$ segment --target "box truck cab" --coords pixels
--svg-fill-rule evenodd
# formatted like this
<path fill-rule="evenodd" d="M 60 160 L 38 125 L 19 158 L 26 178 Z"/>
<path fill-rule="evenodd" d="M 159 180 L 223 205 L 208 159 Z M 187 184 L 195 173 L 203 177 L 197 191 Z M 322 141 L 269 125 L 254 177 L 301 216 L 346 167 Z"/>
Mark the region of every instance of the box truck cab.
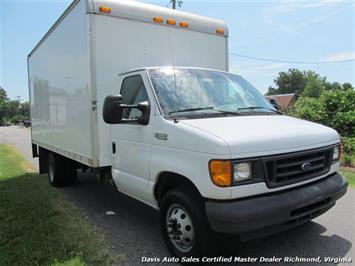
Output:
<path fill-rule="evenodd" d="M 346 191 L 348 182 L 338 174 L 340 155 L 340 142 L 337 132 L 325 126 L 283 115 L 270 104 L 257 89 L 242 77 L 228 72 L 228 31 L 226 25 L 221 21 L 132 1 L 116 1 L 81 0 L 73 3 L 28 56 L 31 108 L 33 155 L 39 157 L 40 173 L 48 173 L 49 181 L 54 186 L 75 184 L 77 168 L 89 168 L 101 175 L 110 176 L 119 191 L 160 210 L 163 236 L 174 257 L 203 256 L 210 242 L 209 232 L 237 234 L 246 239 L 263 236 L 307 222 L 329 210 Z"/>

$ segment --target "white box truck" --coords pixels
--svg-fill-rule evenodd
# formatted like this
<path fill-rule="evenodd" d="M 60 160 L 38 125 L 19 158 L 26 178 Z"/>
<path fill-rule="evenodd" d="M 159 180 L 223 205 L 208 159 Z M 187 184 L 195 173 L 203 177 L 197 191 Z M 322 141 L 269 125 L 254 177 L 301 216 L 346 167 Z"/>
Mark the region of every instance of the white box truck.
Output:
<path fill-rule="evenodd" d="M 338 174 L 340 155 L 340 141 L 336 131 L 321 125 L 282 115 L 249 83 L 240 76 L 228 73 L 228 29 L 222 21 L 133 1 L 115 0 L 75 0 L 28 56 L 29 89 L 31 111 L 33 156 L 39 156 L 39 173 L 48 173 L 50 185 L 61 186 L 75 183 L 78 168 L 88 168 L 102 175 L 111 176 L 119 191 L 160 210 L 163 236 L 173 255 L 178 257 L 203 255 L 209 243 L 208 232 L 237 234 L 244 238 L 260 237 L 304 223 L 326 212 L 346 193 L 347 181 Z"/>

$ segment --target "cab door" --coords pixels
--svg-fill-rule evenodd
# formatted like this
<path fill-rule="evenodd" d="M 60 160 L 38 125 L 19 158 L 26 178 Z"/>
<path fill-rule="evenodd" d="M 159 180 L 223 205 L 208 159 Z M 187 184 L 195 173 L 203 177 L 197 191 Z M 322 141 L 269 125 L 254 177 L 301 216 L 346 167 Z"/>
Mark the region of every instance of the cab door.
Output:
<path fill-rule="evenodd" d="M 151 109 L 149 122 L 146 126 L 137 123 L 121 124 L 112 125 L 111 129 L 112 147 L 112 174 L 116 185 L 120 191 L 145 202 L 148 198 L 147 191 L 147 187 L 149 179 L 150 165 L 151 149 L 153 106 L 154 101 L 151 101 L 145 84 L 150 84 L 144 81 L 145 77 L 144 72 L 137 73 L 129 74 L 123 76 L 119 92 L 122 96 L 124 104 L 128 104 L 133 105 L 144 101 L 148 101 Z M 135 119 L 141 116 L 141 111 L 137 109 L 125 109 L 121 118 L 130 119 Z"/>

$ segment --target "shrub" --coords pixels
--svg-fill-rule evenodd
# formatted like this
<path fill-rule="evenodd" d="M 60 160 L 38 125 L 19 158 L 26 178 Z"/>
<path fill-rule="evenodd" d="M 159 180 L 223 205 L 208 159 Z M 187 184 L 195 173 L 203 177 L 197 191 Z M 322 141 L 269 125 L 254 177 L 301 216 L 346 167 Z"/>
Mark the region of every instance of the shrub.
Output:
<path fill-rule="evenodd" d="M 353 138 L 341 137 L 342 151 L 342 158 L 341 160 L 343 165 L 348 166 L 354 166 L 355 156 L 355 138 Z"/>
<path fill-rule="evenodd" d="M 306 97 L 300 97 L 296 103 L 295 102 L 294 108 L 290 115 L 298 117 L 307 120 L 319 123 L 323 123 L 324 118 L 325 116 L 325 112 L 321 103 L 319 99 Z"/>
<path fill-rule="evenodd" d="M 347 137 L 355 137 L 355 133 L 353 129 L 355 124 L 355 90 L 349 89 L 344 91 L 342 90 L 331 91 L 327 91 L 322 94 L 319 99 L 325 114 L 323 118 L 323 123 L 337 130 L 340 135 Z"/>
<path fill-rule="evenodd" d="M 300 97 L 294 106 L 294 110 L 291 115 L 304 119 L 323 124 L 336 129 L 341 136 L 348 137 L 355 137 L 355 133 L 353 129 L 355 124 L 355 91 L 351 88 L 346 90 L 338 90 L 324 91 L 319 98 Z"/>

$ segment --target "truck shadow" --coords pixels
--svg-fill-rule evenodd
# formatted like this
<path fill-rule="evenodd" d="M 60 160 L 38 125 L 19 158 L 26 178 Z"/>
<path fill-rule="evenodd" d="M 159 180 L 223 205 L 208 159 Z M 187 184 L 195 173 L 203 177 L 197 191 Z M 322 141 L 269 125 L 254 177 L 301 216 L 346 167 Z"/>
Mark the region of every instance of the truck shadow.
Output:
<path fill-rule="evenodd" d="M 315 258 L 319 256 L 323 262 L 325 257 L 332 257 L 336 258 L 345 256 L 352 247 L 352 243 L 346 239 L 334 234 L 330 236 L 323 235 L 327 230 L 324 226 L 316 222 L 312 221 L 289 230 L 271 236 L 245 242 L 241 242 L 237 237 L 229 236 L 222 236 L 218 237 L 220 245 L 215 249 L 219 251 L 215 253 L 226 257 L 230 256 L 247 258 L 248 257 L 261 258 L 259 257 L 271 258 L 275 257 L 280 258 L 290 257 L 295 258 L 296 256 L 300 258 Z M 304 265 L 301 263 L 292 263 L 296 265 Z M 321 265 L 325 265 L 324 261 Z"/>
<path fill-rule="evenodd" d="M 140 264 L 144 257 L 149 258 L 170 256 L 161 236 L 159 212 L 121 193 L 117 192 L 116 188 L 102 182 L 98 182 L 92 174 L 81 174 L 78 179 L 78 184 L 71 187 L 61 188 L 66 197 L 79 208 L 83 208 L 88 218 L 89 223 L 93 224 L 99 231 L 103 233 L 109 241 L 111 250 L 125 255 L 125 264 Z M 219 236 L 215 239 L 211 239 L 214 243 L 212 256 L 255 257 L 296 257 L 335 257 L 344 257 L 353 245 L 350 241 L 335 234 L 329 236 L 323 235 L 327 230 L 324 226 L 316 222 L 311 222 L 292 229 L 272 236 L 246 242 L 240 242 L 238 237 L 232 236 Z M 113 212 L 109 216 L 107 211 Z"/>

